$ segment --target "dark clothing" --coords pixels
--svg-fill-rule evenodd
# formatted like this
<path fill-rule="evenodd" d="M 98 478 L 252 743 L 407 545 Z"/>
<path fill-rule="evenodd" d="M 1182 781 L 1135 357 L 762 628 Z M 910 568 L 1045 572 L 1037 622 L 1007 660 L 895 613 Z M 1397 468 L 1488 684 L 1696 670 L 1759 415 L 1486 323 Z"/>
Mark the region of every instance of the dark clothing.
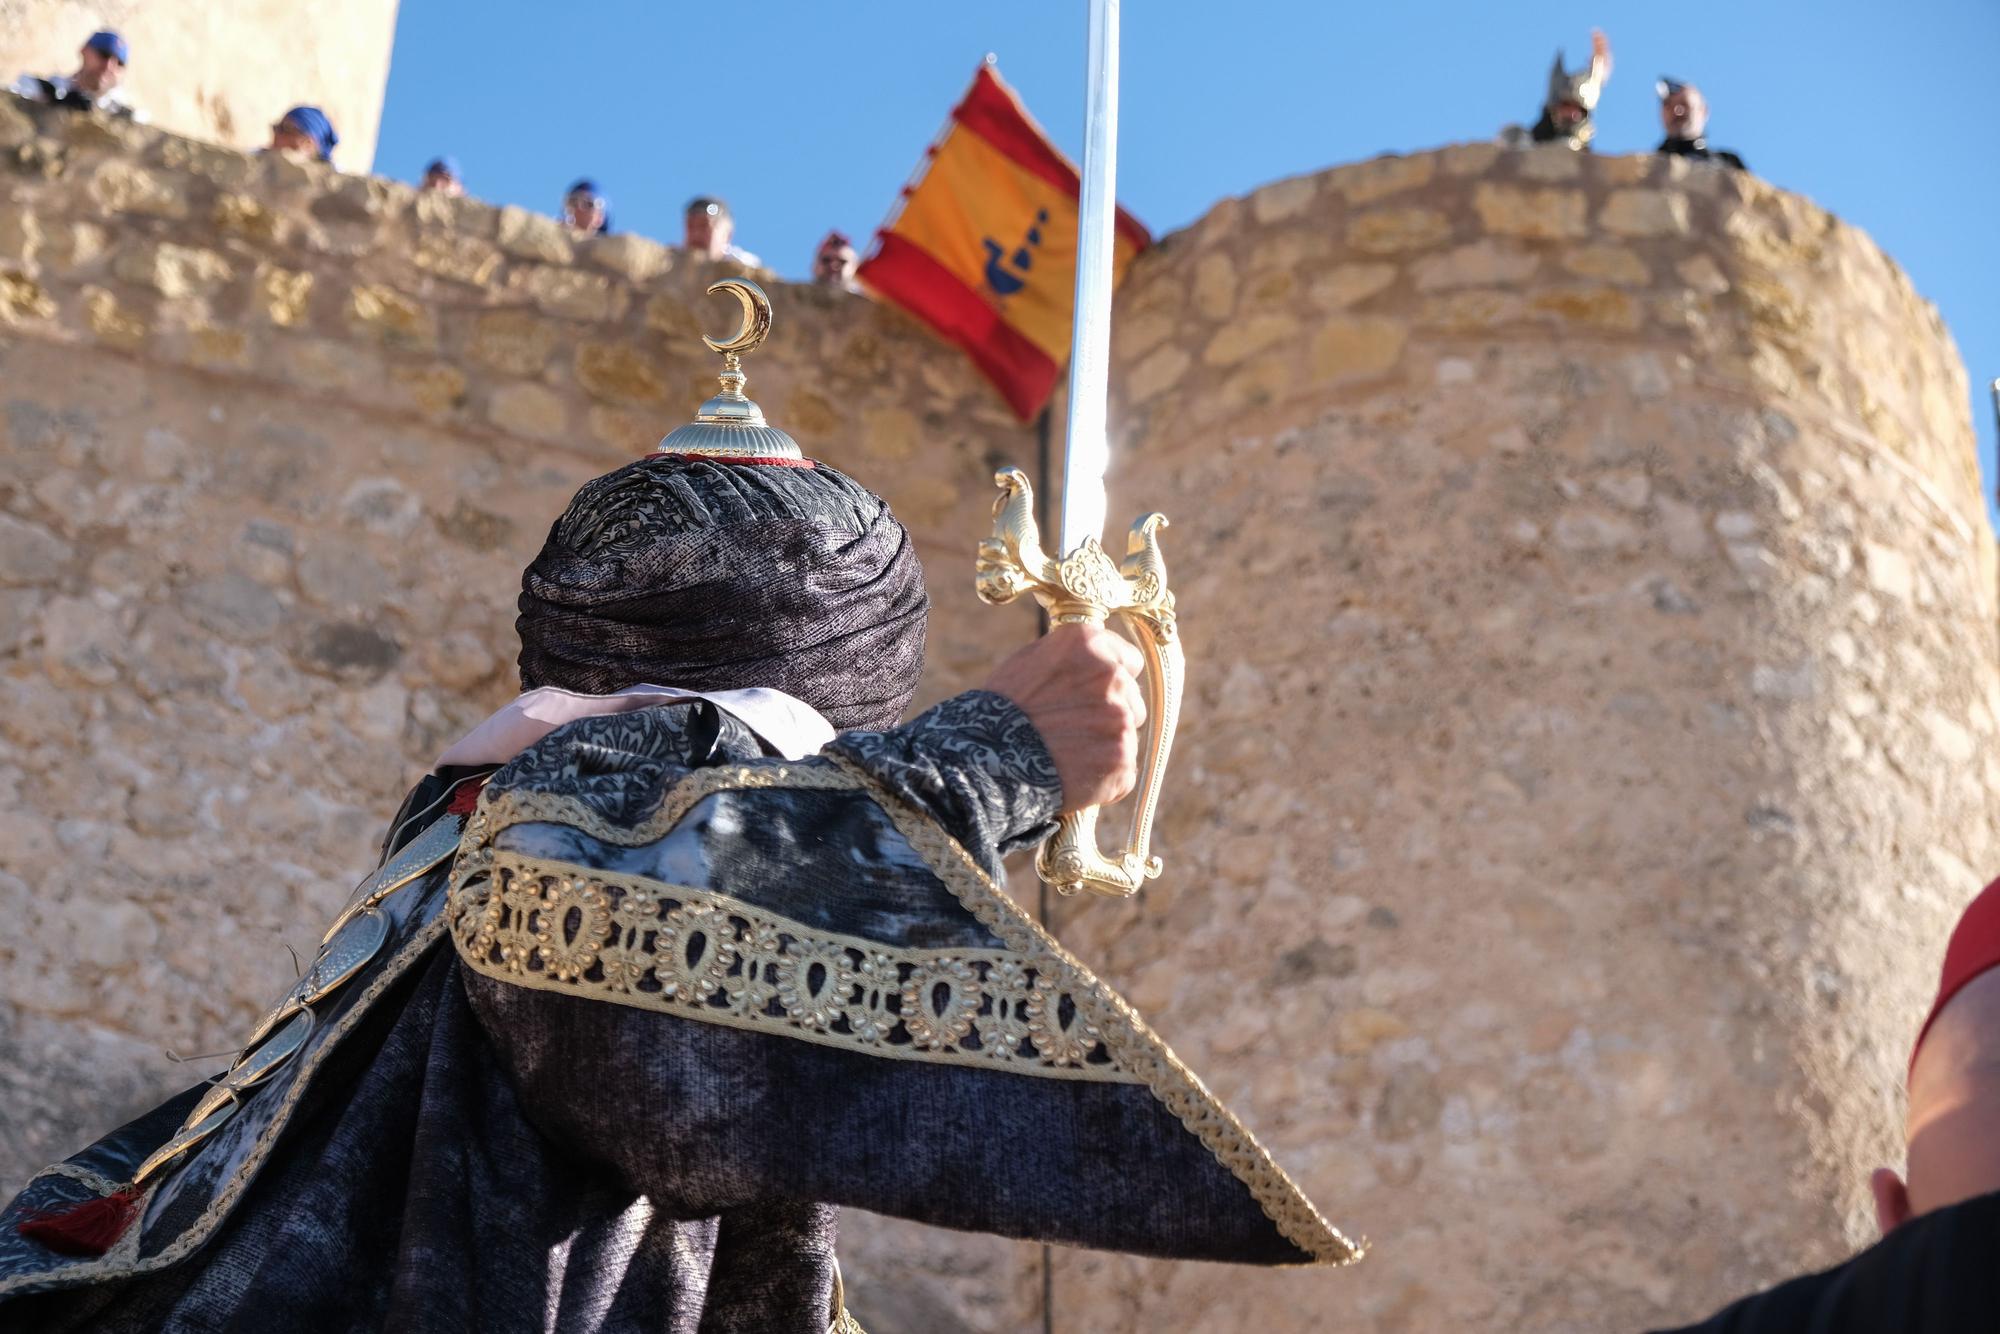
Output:
<path fill-rule="evenodd" d="M 570 723 L 494 774 L 462 832 L 439 819 L 396 854 L 408 858 L 443 824 L 457 853 L 448 870 L 397 893 L 398 935 L 343 996 L 375 974 L 393 982 L 348 1015 L 329 1005 L 317 1033 L 336 1032 L 256 1090 L 232 1121 L 149 1187 L 138 1224 L 102 1261 L 57 1256 L 15 1230 L 36 1211 L 103 1195 L 183 1119 L 199 1088 L 34 1180 L 0 1217 L 0 1328 L 123 1334 L 165 1329 L 337 1334 L 360 1330 L 684 1334 L 825 1334 L 834 1290 L 834 1206 L 847 1205 L 951 1227 L 1167 1256 L 1272 1263 L 1346 1262 L 1357 1254 L 1119 1000 L 1036 930 L 991 882 L 1003 850 L 1038 839 L 1061 802 L 1052 762 L 1026 717 L 1001 696 L 971 691 L 888 733 L 846 733 L 821 757 L 793 763 L 770 758 L 747 727 L 705 703 L 680 703 Z"/>
<path fill-rule="evenodd" d="M 1795 1279 L 1731 1305 L 1707 1321 L 1669 1334 L 1989 1334 L 2000 1327 L 2000 1193 L 1993 1193 L 1914 1218 L 1847 1262 L 1821 1273 Z"/>
<path fill-rule="evenodd" d="M 1712 161 L 1738 170 L 1747 170 L 1744 161 L 1733 151 L 1711 148 L 1704 137 L 1689 138 L 1669 136 L 1658 146 L 1657 153 L 1687 157 L 1702 161 Z"/>
<path fill-rule="evenodd" d="M 908 704 L 922 664 L 928 604 L 921 567 L 907 532 L 879 498 L 831 467 L 740 466 L 699 459 L 653 457 L 634 462 L 581 488 L 524 574 L 519 602 L 520 670 L 523 690 L 549 685 L 586 693 L 611 693 L 637 682 L 668 682 L 685 689 L 715 691 L 757 686 L 783 690 L 813 706 L 838 730 L 890 727 Z"/>

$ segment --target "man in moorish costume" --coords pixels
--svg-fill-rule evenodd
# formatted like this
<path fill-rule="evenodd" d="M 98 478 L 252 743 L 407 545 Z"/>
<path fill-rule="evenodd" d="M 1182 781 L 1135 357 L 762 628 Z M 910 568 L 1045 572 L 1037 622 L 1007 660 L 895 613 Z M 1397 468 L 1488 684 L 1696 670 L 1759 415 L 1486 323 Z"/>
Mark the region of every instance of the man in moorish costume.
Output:
<path fill-rule="evenodd" d="M 1116 798 L 1133 781 L 1135 652 L 1109 632 L 1070 625 L 1007 660 L 988 683 L 898 725 L 921 670 L 927 597 L 908 535 L 878 496 L 799 452 L 740 396 L 741 375 L 658 452 L 583 486 L 521 583 L 521 698 L 448 751 L 391 822 L 380 866 L 336 919 L 311 970 L 256 1028 L 232 1068 L 43 1172 L 0 1215 L 0 1327 L 47 1330 L 520 1330 L 812 1334 L 848 1328 L 833 1249 L 837 1205 L 938 1225 L 1158 1256 L 1267 1264 L 1345 1263 L 1359 1254 L 1126 1005 L 1026 917 L 999 887 L 1002 854 L 1040 839 L 1060 811 Z"/>
<path fill-rule="evenodd" d="M 1596 130 L 1594 111 L 1611 74 L 1612 62 L 1608 39 L 1600 29 L 1592 33 L 1592 55 L 1587 68 L 1575 74 L 1567 71 L 1562 50 L 1557 51 L 1549 74 L 1544 106 L 1538 120 L 1531 126 L 1510 125 L 1501 132 L 1499 142 L 1512 148 L 1555 143 L 1580 151 L 1588 151 Z"/>

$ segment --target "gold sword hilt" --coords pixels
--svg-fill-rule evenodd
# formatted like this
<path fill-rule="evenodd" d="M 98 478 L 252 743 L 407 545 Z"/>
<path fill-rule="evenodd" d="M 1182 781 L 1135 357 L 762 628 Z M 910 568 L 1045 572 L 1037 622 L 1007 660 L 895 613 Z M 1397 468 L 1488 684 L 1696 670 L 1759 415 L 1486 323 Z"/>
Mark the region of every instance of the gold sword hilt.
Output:
<path fill-rule="evenodd" d="M 979 544 L 975 583 L 981 600 L 1000 606 L 1030 592 L 1047 612 L 1051 624 L 1104 624 L 1114 616 L 1123 621 L 1145 656 L 1149 723 L 1132 824 L 1122 853 L 1107 858 L 1096 842 L 1100 808 L 1090 807 L 1062 816 L 1057 831 L 1040 848 L 1035 864 L 1039 878 L 1067 896 L 1084 890 L 1111 897 L 1129 897 L 1162 871 L 1160 859 L 1150 854 L 1150 838 L 1180 707 L 1184 677 L 1184 657 L 1177 632 L 1175 608 L 1157 535 L 1168 524 L 1163 514 L 1148 514 L 1132 525 L 1125 560 L 1116 563 L 1093 536 L 1057 561 L 1042 546 L 1031 483 L 1021 470 L 1009 467 L 994 474 L 1002 493 L 994 505 L 994 534 Z"/>

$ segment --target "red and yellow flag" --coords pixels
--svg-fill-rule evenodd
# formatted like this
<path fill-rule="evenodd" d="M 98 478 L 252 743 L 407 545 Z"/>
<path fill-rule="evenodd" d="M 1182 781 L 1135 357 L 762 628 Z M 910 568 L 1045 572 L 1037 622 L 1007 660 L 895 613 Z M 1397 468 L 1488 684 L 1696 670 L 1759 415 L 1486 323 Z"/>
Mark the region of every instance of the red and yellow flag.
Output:
<path fill-rule="evenodd" d="M 905 194 L 899 210 L 878 234 L 875 250 L 859 268 L 858 278 L 881 297 L 909 311 L 969 354 L 1023 421 L 1030 419 L 1046 404 L 1069 354 L 1078 238 L 1078 170 L 1051 142 L 990 64 L 984 64 Z M 1117 213 L 1113 287 L 1152 237 L 1144 227 L 1121 209 Z"/>

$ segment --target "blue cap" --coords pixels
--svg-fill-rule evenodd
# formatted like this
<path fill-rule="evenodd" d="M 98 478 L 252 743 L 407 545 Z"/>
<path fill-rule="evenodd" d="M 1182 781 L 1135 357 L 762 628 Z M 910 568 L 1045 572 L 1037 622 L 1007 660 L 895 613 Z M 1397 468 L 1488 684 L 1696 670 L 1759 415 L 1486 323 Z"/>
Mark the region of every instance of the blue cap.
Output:
<path fill-rule="evenodd" d="M 115 58 L 122 64 L 129 64 L 129 50 L 127 42 L 119 33 L 109 30 L 102 30 L 92 34 L 84 45 L 88 49 L 94 50 L 105 56 Z"/>
<path fill-rule="evenodd" d="M 331 161 L 333 149 L 339 144 L 339 138 L 330 120 L 322 110 L 313 106 L 298 106 L 288 110 L 280 120 L 311 138 L 316 144 L 320 161 Z"/>
<path fill-rule="evenodd" d="M 436 173 L 441 173 L 453 179 L 459 179 L 461 175 L 460 166 L 455 156 L 445 155 L 433 159 L 423 170 L 426 176 Z"/>
<path fill-rule="evenodd" d="M 565 193 L 565 199 L 581 194 L 598 201 L 603 202 L 604 196 L 595 182 L 589 178 L 580 178 L 572 184 Z"/>

